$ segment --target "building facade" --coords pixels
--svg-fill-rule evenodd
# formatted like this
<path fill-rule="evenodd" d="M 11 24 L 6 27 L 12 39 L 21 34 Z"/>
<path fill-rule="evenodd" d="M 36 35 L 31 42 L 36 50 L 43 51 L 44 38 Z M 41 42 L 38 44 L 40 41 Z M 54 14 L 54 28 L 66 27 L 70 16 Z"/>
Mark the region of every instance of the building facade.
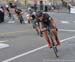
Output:
<path fill-rule="evenodd" d="M 15 2 L 19 3 L 23 5 L 34 4 L 34 1 L 37 1 L 38 5 L 40 3 L 38 2 L 42 0 L 2 0 L 0 0 L 1 3 L 11 2 Z M 44 2 L 42 3 L 47 3 L 56 4 L 60 4 L 62 1 L 63 0 L 43 0 L 42 1 Z M 74 4 L 75 0 L 64 0 L 63 1 L 68 2 L 73 2 Z"/>

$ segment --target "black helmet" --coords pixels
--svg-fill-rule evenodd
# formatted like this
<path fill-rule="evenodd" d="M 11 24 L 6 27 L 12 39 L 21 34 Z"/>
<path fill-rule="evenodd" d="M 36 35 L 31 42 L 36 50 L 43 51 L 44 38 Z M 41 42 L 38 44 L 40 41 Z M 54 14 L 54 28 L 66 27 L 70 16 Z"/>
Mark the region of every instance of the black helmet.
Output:
<path fill-rule="evenodd" d="M 43 14 L 43 12 L 42 11 L 38 11 L 37 13 L 36 11 L 36 17 L 38 17 L 38 18 L 42 16 Z"/>

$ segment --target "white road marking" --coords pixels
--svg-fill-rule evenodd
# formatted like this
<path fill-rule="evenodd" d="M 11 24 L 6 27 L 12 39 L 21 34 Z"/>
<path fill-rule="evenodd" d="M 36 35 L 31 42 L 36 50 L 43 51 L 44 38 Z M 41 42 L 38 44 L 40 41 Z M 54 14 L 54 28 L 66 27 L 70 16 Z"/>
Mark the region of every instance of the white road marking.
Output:
<path fill-rule="evenodd" d="M 63 29 L 57 29 L 60 31 L 71 32 L 75 32 L 75 30 Z"/>
<path fill-rule="evenodd" d="M 75 23 L 75 21 L 72 22 Z"/>
<path fill-rule="evenodd" d="M 9 47 L 9 45 L 4 43 L 0 43 L 0 49 Z"/>
<path fill-rule="evenodd" d="M 7 40 L 3 41 L 0 41 L 0 43 L 5 42 L 7 42 Z"/>
<path fill-rule="evenodd" d="M 4 48 L 9 47 L 9 45 L 2 42 L 7 42 L 7 40 L 3 41 L 0 41 L 0 49 Z"/>
<path fill-rule="evenodd" d="M 67 21 L 61 21 L 61 23 L 65 24 L 69 24 L 71 22 Z"/>
<path fill-rule="evenodd" d="M 29 54 L 33 53 L 42 49 L 48 46 L 49 45 L 44 45 L 44 46 L 37 48 L 27 52 L 21 54 L 16 56 L 3 61 L 1 62 L 9 62 L 16 59 Z M 75 38 L 75 36 L 74 36 L 67 38 L 60 41 L 62 42 Z"/>
<path fill-rule="evenodd" d="M 8 21 L 8 23 L 15 23 L 15 21 Z"/>

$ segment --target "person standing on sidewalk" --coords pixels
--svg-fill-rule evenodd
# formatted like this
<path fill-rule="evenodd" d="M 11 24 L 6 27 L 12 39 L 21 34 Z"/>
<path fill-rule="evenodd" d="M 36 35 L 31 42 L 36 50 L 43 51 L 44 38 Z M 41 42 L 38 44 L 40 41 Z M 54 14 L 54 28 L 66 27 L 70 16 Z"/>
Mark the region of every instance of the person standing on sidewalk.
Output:
<path fill-rule="evenodd" d="M 0 6 L 0 23 L 4 22 L 4 11 Z"/>

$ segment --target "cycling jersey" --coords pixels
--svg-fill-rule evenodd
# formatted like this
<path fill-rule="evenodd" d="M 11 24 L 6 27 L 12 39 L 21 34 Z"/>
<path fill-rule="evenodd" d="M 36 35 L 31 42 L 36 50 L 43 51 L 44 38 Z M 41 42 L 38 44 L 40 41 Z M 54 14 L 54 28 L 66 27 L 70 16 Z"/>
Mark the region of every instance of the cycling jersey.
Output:
<path fill-rule="evenodd" d="M 15 9 L 16 14 L 19 16 L 21 15 L 22 10 L 20 9 Z"/>
<path fill-rule="evenodd" d="M 53 26 L 51 23 L 52 19 L 53 18 L 46 13 L 43 13 L 43 21 L 41 22 L 37 17 L 36 22 L 36 26 L 40 26 L 40 22 L 42 24 L 42 28 L 46 27 L 50 29 L 54 27 Z"/>

